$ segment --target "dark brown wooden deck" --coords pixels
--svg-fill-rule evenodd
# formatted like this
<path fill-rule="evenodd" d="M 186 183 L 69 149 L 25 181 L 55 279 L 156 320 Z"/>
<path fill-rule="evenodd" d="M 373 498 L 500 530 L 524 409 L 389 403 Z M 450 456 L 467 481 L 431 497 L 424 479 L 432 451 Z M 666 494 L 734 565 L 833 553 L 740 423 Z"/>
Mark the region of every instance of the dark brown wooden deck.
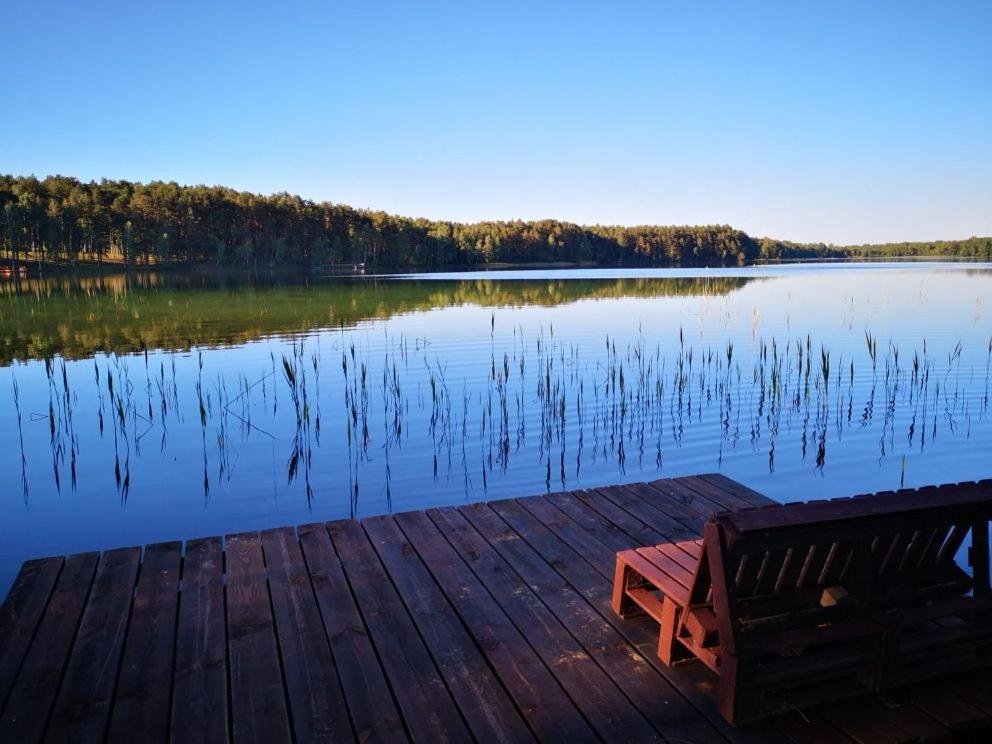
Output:
<path fill-rule="evenodd" d="M 532 740 L 881 742 L 939 740 L 989 727 L 992 720 L 992 672 L 906 689 L 893 698 L 842 701 L 735 730 L 715 714 L 711 674 L 697 664 L 669 670 L 656 657 L 657 628 L 645 620 L 620 620 L 609 608 L 615 551 L 695 535 L 711 511 L 769 503 L 767 498 L 717 474 L 644 483 L 228 536 L 36 560 L 25 564 L 0 611 L 0 741 L 253 741 L 394 740 L 495 742 Z"/>

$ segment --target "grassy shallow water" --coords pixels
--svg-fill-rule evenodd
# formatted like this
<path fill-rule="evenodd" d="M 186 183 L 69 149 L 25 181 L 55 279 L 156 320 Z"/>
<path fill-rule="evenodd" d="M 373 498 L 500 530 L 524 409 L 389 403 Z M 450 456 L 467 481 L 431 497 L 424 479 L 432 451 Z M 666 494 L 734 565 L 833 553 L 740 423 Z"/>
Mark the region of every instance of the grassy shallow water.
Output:
<path fill-rule="evenodd" d="M 5 589 L 20 562 L 27 557 L 599 485 L 718 470 L 782 501 L 986 477 L 992 437 L 989 408 L 992 270 L 987 264 L 802 267 L 714 271 L 554 271 L 259 281 L 233 277 L 171 274 L 20 280 L 0 283 L 0 463 L 7 478 L 0 507 L 0 588 Z"/>

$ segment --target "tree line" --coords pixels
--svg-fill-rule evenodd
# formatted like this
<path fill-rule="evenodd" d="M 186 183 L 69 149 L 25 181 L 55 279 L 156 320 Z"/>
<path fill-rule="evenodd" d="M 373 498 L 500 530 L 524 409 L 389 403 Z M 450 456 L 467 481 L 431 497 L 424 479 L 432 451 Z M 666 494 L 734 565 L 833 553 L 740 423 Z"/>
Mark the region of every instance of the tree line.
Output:
<path fill-rule="evenodd" d="M 803 244 L 763 238 L 759 240 L 759 253 L 762 259 L 770 260 L 861 259 L 879 259 L 900 257 L 965 258 L 992 260 L 992 237 L 972 237 L 967 239 L 884 243 L 878 244 L 839 245 L 823 244 Z"/>
<path fill-rule="evenodd" d="M 182 186 L 173 182 L 140 183 L 122 180 L 83 181 L 65 176 L 46 177 L 0 175 L 0 254 L 13 263 L 35 261 L 58 264 L 109 263 L 127 266 L 207 263 L 228 267 L 317 269 L 343 265 L 402 268 L 482 265 L 497 263 L 587 263 L 641 266 L 739 266 L 764 258 L 789 258 L 829 254 L 844 248 L 808 246 L 755 238 L 728 226 L 583 226 L 554 220 L 463 223 L 403 217 L 326 202 L 316 202 L 285 193 L 266 196 L 217 186 Z M 963 248 L 990 251 L 990 240 L 980 246 Z"/>

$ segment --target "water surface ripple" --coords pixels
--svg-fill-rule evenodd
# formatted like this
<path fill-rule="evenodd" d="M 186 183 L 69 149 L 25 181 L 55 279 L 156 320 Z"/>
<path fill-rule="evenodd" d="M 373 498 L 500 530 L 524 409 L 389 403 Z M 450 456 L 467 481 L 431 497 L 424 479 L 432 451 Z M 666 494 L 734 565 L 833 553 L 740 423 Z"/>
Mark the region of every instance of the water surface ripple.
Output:
<path fill-rule="evenodd" d="M 992 266 L 985 264 L 860 265 L 697 271 L 512 272 L 263 282 L 228 277 L 151 275 L 20 281 L 0 283 L 0 465 L 6 478 L 0 504 L 0 594 L 24 559 L 39 556 L 719 470 L 781 501 L 989 477 Z"/>

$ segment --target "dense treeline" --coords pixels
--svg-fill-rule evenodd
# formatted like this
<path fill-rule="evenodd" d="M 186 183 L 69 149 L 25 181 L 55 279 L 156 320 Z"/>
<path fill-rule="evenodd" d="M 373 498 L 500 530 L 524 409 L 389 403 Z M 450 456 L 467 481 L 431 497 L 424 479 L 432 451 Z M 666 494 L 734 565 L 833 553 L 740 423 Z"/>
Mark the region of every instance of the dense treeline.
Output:
<path fill-rule="evenodd" d="M 900 257 L 956 257 L 992 260 L 992 237 L 973 237 L 962 240 L 951 240 L 852 245 L 841 246 L 824 244 L 802 244 L 764 239 L 759 240 L 759 254 L 764 259 L 870 259 Z"/>
<path fill-rule="evenodd" d="M 747 262 L 757 255 L 757 243 L 743 232 L 726 227 L 584 227 L 552 220 L 467 224 L 406 218 L 329 203 L 317 203 L 284 193 L 267 197 L 220 187 L 184 186 L 159 181 L 145 184 L 122 181 L 83 182 L 63 176 L 45 178 L 0 176 L 0 209 L 3 215 L 3 248 L 13 258 L 37 258 L 55 262 L 104 261 L 128 264 L 190 262 L 210 262 L 222 265 L 262 267 L 292 265 L 306 268 L 342 263 L 388 266 L 437 266 L 508 262 L 587 262 L 662 265 L 729 265 Z"/>
<path fill-rule="evenodd" d="M 0 175 L 0 251 L 11 261 L 43 261 L 51 263 L 103 262 L 127 265 L 210 263 L 223 266 L 319 268 L 339 264 L 390 267 L 433 267 L 501 263 L 556 262 L 667 266 L 718 266 L 746 264 L 761 258 L 805 257 L 847 250 L 755 239 L 728 226 L 583 226 L 552 220 L 466 224 L 402 217 L 325 202 L 318 203 L 285 193 L 266 196 L 220 187 L 188 186 L 156 181 L 146 184 L 124 181 L 83 182 L 71 177 L 55 176 L 42 179 Z"/>

